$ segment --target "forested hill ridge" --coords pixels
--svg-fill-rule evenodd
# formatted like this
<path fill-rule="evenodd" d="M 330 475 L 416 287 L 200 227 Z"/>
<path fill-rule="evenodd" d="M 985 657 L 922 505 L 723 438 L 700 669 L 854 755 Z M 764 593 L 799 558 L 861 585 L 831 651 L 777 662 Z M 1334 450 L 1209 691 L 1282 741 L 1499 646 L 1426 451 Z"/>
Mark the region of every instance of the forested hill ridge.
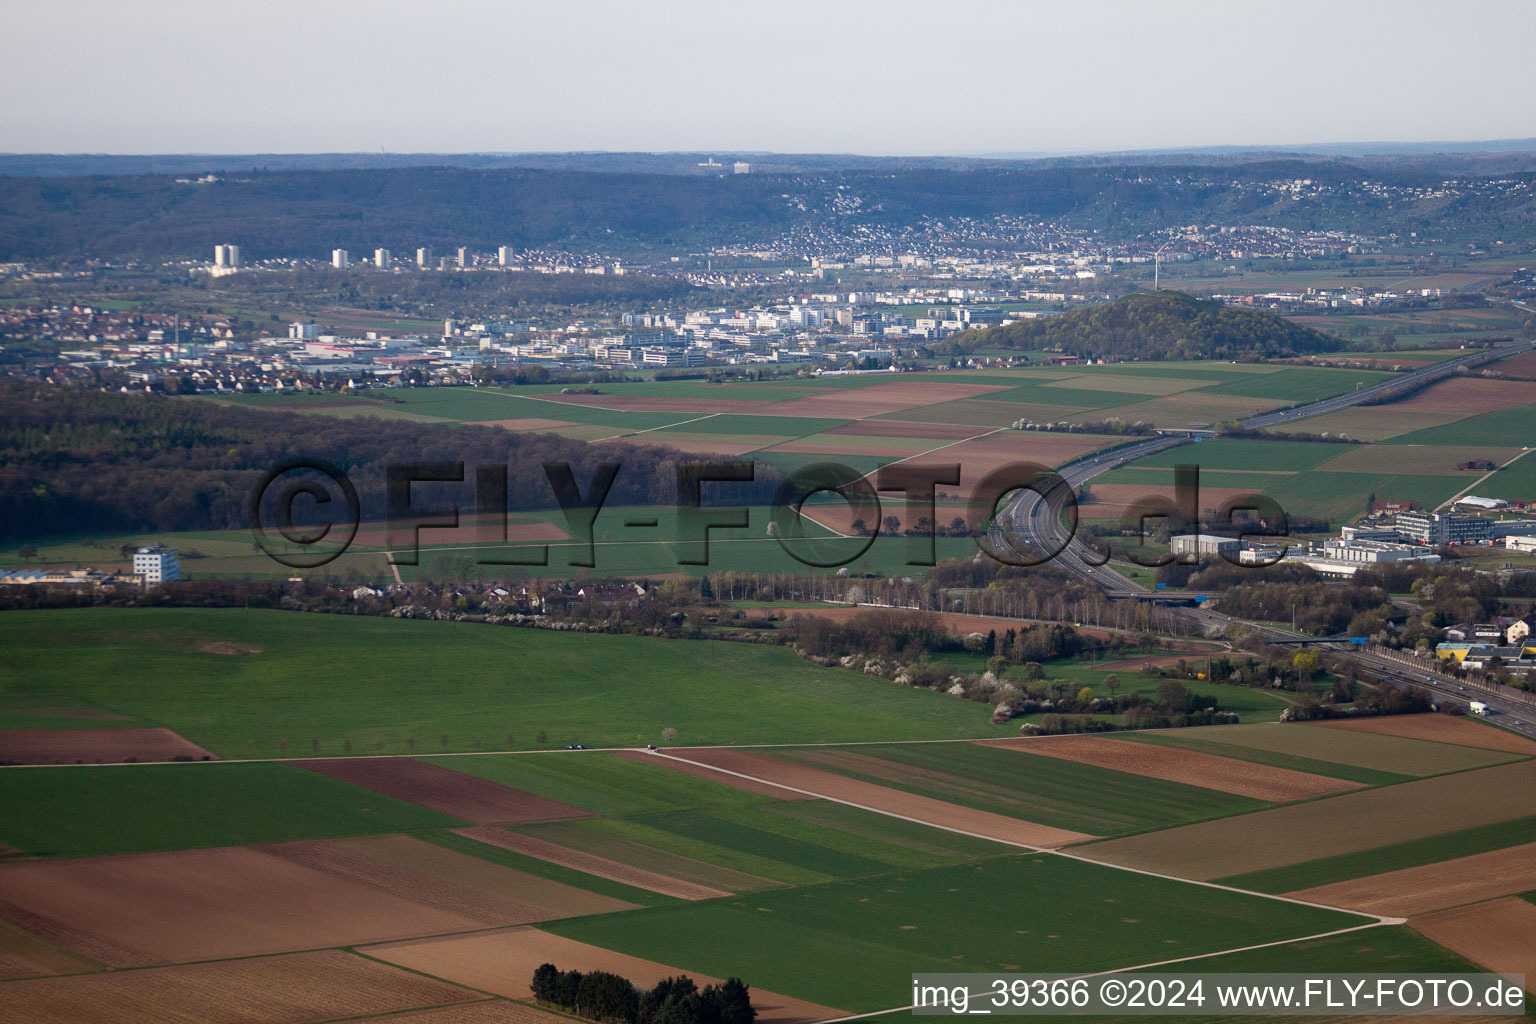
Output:
<path fill-rule="evenodd" d="M 988 329 L 965 339 L 967 351 L 995 349 L 1058 351 L 1088 359 L 1135 360 L 1167 360 L 1276 358 L 1338 349 L 1339 340 L 1267 312 L 1237 309 L 1175 291 L 1139 292 L 1117 301 L 1075 310 L 1061 316 L 1025 320 Z"/>
<path fill-rule="evenodd" d="M 627 254 L 771 241 L 799 229 L 904 229 L 926 220 L 1007 218 L 1051 221 L 1129 239 L 1174 224 L 1206 223 L 1264 225 L 1300 230 L 1424 233 L 1447 239 L 1485 230 L 1506 239 L 1536 232 L 1536 174 L 1453 181 L 1422 170 L 1363 172 L 1339 160 L 1255 160 L 1230 166 L 1009 166 L 962 169 L 922 167 L 898 170 L 773 171 L 714 176 L 556 169 L 428 167 L 238 172 L 204 184 L 178 182 L 171 174 L 74 177 L 4 177 L 0 191 L 0 261 L 60 258 L 205 258 L 215 244 L 238 243 L 247 262 L 273 258 L 328 258 L 333 246 L 364 254 L 378 247 L 573 247 Z M 1303 196 L 1292 190 L 1297 181 L 1311 183 Z"/>

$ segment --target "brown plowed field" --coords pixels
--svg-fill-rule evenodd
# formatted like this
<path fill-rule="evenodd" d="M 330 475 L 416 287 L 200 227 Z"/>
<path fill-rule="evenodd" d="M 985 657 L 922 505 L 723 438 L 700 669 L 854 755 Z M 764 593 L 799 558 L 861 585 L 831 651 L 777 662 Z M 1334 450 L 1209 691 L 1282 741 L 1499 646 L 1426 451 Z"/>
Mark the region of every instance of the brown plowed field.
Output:
<path fill-rule="evenodd" d="M 670 759 L 658 758 L 651 752 L 635 750 L 616 750 L 607 752 L 613 756 L 623 757 L 663 767 L 746 791 L 783 800 L 810 800 L 815 798 L 786 790 L 780 787 L 763 784 L 720 773 L 711 769 Z"/>
<path fill-rule="evenodd" d="M 827 429 L 824 434 L 881 437 L 918 438 L 931 438 L 937 441 L 952 440 L 963 440 L 984 432 L 987 428 L 967 425 L 893 420 L 865 420 Z"/>
<path fill-rule="evenodd" d="M 330 950 L 228 962 L 202 963 L 143 970 L 17 981 L 0 985 L 0 1019 L 31 1024 L 139 1024 L 201 1024 L 215 1020 L 227 1024 L 292 1024 L 380 1013 L 482 998 L 478 993 L 340 951 Z"/>
<path fill-rule="evenodd" d="M 1316 887 L 1286 894 L 1297 898 L 1391 916 L 1412 916 L 1498 897 L 1514 895 L 1536 889 L 1536 844 L 1527 844 Z"/>
<path fill-rule="evenodd" d="M 513 418 L 504 419 L 473 421 L 468 421 L 468 425 L 487 426 L 498 427 L 512 431 L 545 430 L 576 425 L 570 421 L 536 418 Z"/>
<path fill-rule="evenodd" d="M 419 536 L 419 543 L 437 545 L 476 545 L 501 542 L 502 517 L 485 517 L 463 514 L 457 527 L 424 527 Z M 413 522 L 404 521 L 396 524 L 368 523 L 360 527 L 353 542 L 354 546 L 381 548 L 409 545 L 413 536 Z M 570 535 L 555 523 L 542 521 L 518 521 L 518 517 L 511 515 L 505 523 L 506 540 L 510 543 L 556 542 L 570 539 Z"/>
<path fill-rule="evenodd" d="M 1085 735 L 1056 737 L 1018 738 L 977 741 L 984 745 L 1001 746 L 1028 752 L 1258 799 L 1284 803 L 1359 788 L 1357 783 L 1191 751 Z"/>
<path fill-rule="evenodd" d="M 339 758 L 305 760 L 292 763 L 322 774 L 478 824 L 504 823 L 515 824 L 591 817 L 591 812 L 427 762 L 404 758 Z"/>
<path fill-rule="evenodd" d="M 812 794 L 894 814 L 932 825 L 1030 847 L 1052 847 L 1091 838 L 1086 834 L 965 807 L 758 754 L 720 748 L 676 749 L 667 752 L 682 759 L 793 787 Z"/>
<path fill-rule="evenodd" d="M 606 971 L 624 976 L 642 987 L 652 987 L 664 978 L 686 973 L 701 986 L 719 983 L 721 979 L 637 958 L 523 926 L 471 936 L 441 938 L 365 948 L 365 954 L 413 970 L 513 999 L 531 999 L 529 984 L 533 971 L 542 963 L 551 962 L 563 970 Z M 752 987 L 751 997 L 760 1024 L 798 1024 L 843 1016 L 846 1012 L 793 999 Z"/>
<path fill-rule="evenodd" d="M 1536 403 L 1536 382 L 1453 377 L 1433 385 L 1402 400 L 1388 404 L 1393 411 L 1419 411 L 1431 413 L 1455 413 L 1465 416 L 1497 410 L 1524 406 Z"/>
<path fill-rule="evenodd" d="M 853 443 L 841 444 L 824 442 L 818 443 L 789 442 L 775 446 L 770 451 L 784 453 L 824 454 L 829 456 L 844 455 L 864 455 L 896 461 L 918 455 L 946 442 L 940 441 L 922 441 L 903 446 L 876 446 Z"/>
<path fill-rule="evenodd" d="M 820 417 L 847 419 L 858 419 L 967 398 L 992 392 L 1008 390 L 1007 386 L 956 383 L 909 381 L 894 381 L 857 388 L 835 389 L 820 394 L 753 408 L 762 415 Z M 732 403 L 731 412 L 740 412 L 740 403 Z"/>
<path fill-rule="evenodd" d="M 1088 845 L 1075 852 L 1094 860 L 1199 879 L 1210 879 L 1376 848 L 1383 845 L 1505 821 L 1530 814 L 1530 794 L 1536 785 L 1536 761 L 1524 761 L 1352 792 L 1333 797 Z"/>
<path fill-rule="evenodd" d="M 97 729 L 0 730 L 0 763 L 19 764 L 42 764 L 105 763 L 167 761 L 180 757 L 201 760 L 215 755 L 166 728 L 104 728 Z"/>
<path fill-rule="evenodd" d="M 98 968 L 95 963 L 55 947 L 35 936 L 8 925 L 0 924 L 0 981 L 15 979 L 49 976 L 89 971 Z"/>
<path fill-rule="evenodd" d="M 1491 367 L 1511 377 L 1526 378 L 1536 378 L 1536 351 L 1527 351 L 1498 361 Z"/>
<path fill-rule="evenodd" d="M 1527 992 L 1536 993 L 1536 905 L 1513 896 L 1486 903 L 1453 909 L 1411 920 L 1410 925 L 1428 938 L 1498 973 L 1523 973 Z"/>
<path fill-rule="evenodd" d="M 228 848 L 0 865 L 0 919 L 111 966 L 123 967 L 272 953 L 486 928 L 485 918 L 448 910 L 386 891 L 363 878 L 348 878 L 297 862 L 268 848 Z M 518 882 L 527 876 L 501 868 Z M 581 893 L 580 907 L 594 894 Z"/>
<path fill-rule="evenodd" d="M 686 900 L 709 899 L 733 894 L 726 891 L 678 879 L 504 829 L 496 826 L 481 826 L 476 828 L 458 830 L 459 834 L 493 845 L 600 877 Z"/>
<path fill-rule="evenodd" d="M 1442 742 L 1536 756 L 1536 742 L 1516 734 L 1466 718 L 1435 714 L 1412 715 L 1371 717 L 1354 720 L 1338 720 L 1315 723 L 1325 727 Z"/>
<path fill-rule="evenodd" d="M 406 836 L 379 836 L 362 838 L 290 843 L 265 848 L 268 852 L 335 877 L 432 908 L 469 917 L 485 927 L 635 909 L 636 905 L 522 872 Z"/>

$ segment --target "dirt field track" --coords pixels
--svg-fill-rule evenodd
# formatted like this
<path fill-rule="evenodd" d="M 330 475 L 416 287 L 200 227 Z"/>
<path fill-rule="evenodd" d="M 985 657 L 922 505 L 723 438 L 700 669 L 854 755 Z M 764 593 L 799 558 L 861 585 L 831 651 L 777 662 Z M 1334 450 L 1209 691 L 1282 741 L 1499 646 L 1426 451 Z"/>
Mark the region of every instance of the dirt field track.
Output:
<path fill-rule="evenodd" d="M 798 801 L 816 799 L 781 788 L 723 774 L 706 767 L 658 758 L 648 751 L 630 750 L 617 750 L 607 752 L 611 755 L 661 766 L 746 791 L 783 800 Z"/>
<path fill-rule="evenodd" d="M 1347 793 L 1330 798 L 1088 845 L 1075 851 L 1091 859 L 1199 879 L 1211 879 L 1370 849 L 1390 843 L 1500 822 L 1529 814 L 1531 788 L 1536 785 L 1536 761 L 1526 761 Z"/>
<path fill-rule="evenodd" d="M 1526 991 L 1536 993 L 1536 905 L 1513 896 L 1486 903 L 1454 909 L 1412 920 L 1409 925 L 1433 940 L 1497 973 L 1524 973 Z"/>
<path fill-rule="evenodd" d="M 535 968 L 548 961 L 565 970 L 609 971 L 629 978 L 638 985 L 651 987 L 664 978 L 687 972 L 701 987 L 723 980 L 622 954 L 526 927 L 473 935 L 367 947 L 362 952 L 382 960 L 488 992 L 516 999 L 530 999 L 529 981 Z M 752 986 L 751 998 L 760 1024 L 799 1024 L 845 1015 L 843 1011 L 791 999 Z"/>
<path fill-rule="evenodd" d="M 1315 723 L 1324 727 L 1442 742 L 1521 754 L 1536 755 L 1536 742 L 1511 732 L 1464 718 L 1437 714 L 1374 717 L 1355 720 L 1338 720 Z"/>
<path fill-rule="evenodd" d="M 160 728 L 109 729 L 0 730 L 0 764 L 58 764 L 168 761 L 179 757 L 197 760 L 214 759 L 214 755 L 168 729 Z"/>
<path fill-rule="evenodd" d="M 273 953 L 444 933 L 629 908 L 627 904 L 402 837 L 312 842 L 0 865 L 0 920 L 116 968 Z"/>
<path fill-rule="evenodd" d="M 1536 843 L 1517 846 L 1316 887 L 1286 894 L 1297 898 L 1392 916 L 1412 916 L 1498 897 L 1536 890 Z"/>
<path fill-rule="evenodd" d="M 493 826 L 482 826 L 478 828 L 459 830 L 459 833 L 473 839 L 604 878 L 686 900 L 709 899 L 732 894 L 726 891 L 674 878 L 658 873 Z"/>
<path fill-rule="evenodd" d="M 1091 736 L 1063 736 L 1059 737 L 1017 738 L 977 741 L 983 745 L 1007 747 L 1032 754 L 1047 756 L 1274 802 L 1290 802 L 1357 788 L 1359 784 L 1297 771 L 1184 750 Z"/>
<path fill-rule="evenodd" d="M 944 828 L 959 830 L 988 838 L 1035 847 L 1052 847 L 1087 839 L 1088 835 L 949 803 L 758 754 L 717 748 L 705 749 L 678 749 L 665 752 L 690 761 L 779 783 L 822 796 L 872 808 Z"/>
<path fill-rule="evenodd" d="M 298 766 L 478 824 L 516 824 L 590 817 L 587 811 L 423 761 L 400 758 L 340 758 L 297 761 Z"/>
<path fill-rule="evenodd" d="M 76 1024 L 87 1021 L 102 1024 L 195 1024 L 208 1021 L 292 1024 L 388 1012 L 484 998 L 478 993 L 343 952 L 331 950 L 243 960 L 10 982 L 0 985 L 0 1019 L 31 1024 Z"/>

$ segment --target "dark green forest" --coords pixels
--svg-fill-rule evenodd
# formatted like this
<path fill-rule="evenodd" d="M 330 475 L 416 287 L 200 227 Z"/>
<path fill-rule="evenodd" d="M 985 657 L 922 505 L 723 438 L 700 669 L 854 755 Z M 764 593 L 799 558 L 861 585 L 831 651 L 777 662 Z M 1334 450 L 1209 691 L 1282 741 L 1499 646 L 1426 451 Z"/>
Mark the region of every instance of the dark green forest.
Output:
<path fill-rule="evenodd" d="M 1241 310 L 1174 291 L 1138 293 L 1110 303 L 1078 309 L 1059 317 L 1026 320 L 992 328 L 964 340 L 967 350 L 1006 349 L 1059 351 L 1087 358 L 1166 360 L 1272 358 L 1337 349 L 1339 340 L 1264 311 Z"/>
<path fill-rule="evenodd" d="M 60 387 L 17 378 L 0 378 L 0 541 L 90 531 L 166 531 L 247 527 L 247 500 L 270 470 L 289 459 L 325 459 L 346 473 L 356 487 L 364 520 L 386 516 L 386 466 L 433 462 L 466 462 L 465 484 L 413 485 L 413 508 L 452 504 L 474 509 L 475 466 L 507 466 L 510 509 L 554 508 L 558 504 L 543 464 L 568 462 L 583 495 L 602 461 L 621 463 L 606 500 L 607 505 L 673 504 L 676 494 L 677 464 L 699 460 L 662 446 L 593 447 L 558 435 L 512 433 L 493 427 L 429 424 L 364 417 L 347 419 L 233 407 L 195 400 Z M 779 481 L 769 466 L 758 466 L 754 484 L 712 484 L 705 488 L 705 504 L 761 504 L 769 501 Z"/>

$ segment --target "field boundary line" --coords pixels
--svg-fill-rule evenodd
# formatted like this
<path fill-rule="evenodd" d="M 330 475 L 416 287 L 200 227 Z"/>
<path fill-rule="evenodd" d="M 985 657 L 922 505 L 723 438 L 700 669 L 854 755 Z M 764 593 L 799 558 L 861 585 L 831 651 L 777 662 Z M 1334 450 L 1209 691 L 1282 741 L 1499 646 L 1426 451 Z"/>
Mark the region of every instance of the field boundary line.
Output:
<path fill-rule="evenodd" d="M 718 413 L 707 413 L 696 417 L 671 424 L 665 424 L 650 428 L 645 428 L 640 430 L 624 432 L 596 439 L 596 441 L 603 441 L 612 439 L 629 437 L 697 422 L 722 415 Z M 727 437 L 732 435 L 722 435 Z"/>
<path fill-rule="evenodd" d="M 1266 893 L 1199 879 L 1191 879 L 1094 859 L 1054 848 L 1033 846 L 1019 841 L 1002 839 L 932 822 L 840 798 L 831 797 L 808 790 L 654 750 L 653 756 L 709 769 L 725 774 L 894 818 L 920 824 L 948 832 L 991 841 L 1037 853 L 1058 856 L 1084 863 L 1145 876 L 1318 909 L 1375 919 L 1371 924 L 1356 927 L 1406 924 L 1406 918 L 1364 913 L 1356 910 Z M 905 792 L 891 787 L 883 787 L 898 793 Z M 1298 939 L 1284 941 L 1304 941 Z"/>

